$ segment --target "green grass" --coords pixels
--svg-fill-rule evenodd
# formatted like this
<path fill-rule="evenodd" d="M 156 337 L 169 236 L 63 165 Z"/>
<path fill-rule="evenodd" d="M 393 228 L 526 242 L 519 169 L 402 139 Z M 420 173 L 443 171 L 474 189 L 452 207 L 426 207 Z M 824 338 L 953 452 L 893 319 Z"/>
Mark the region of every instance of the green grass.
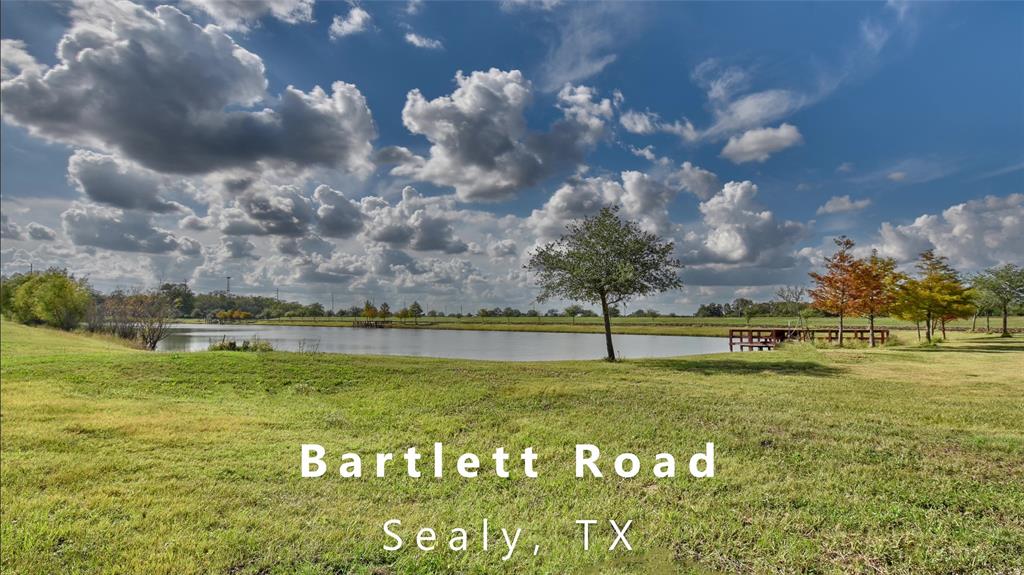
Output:
<path fill-rule="evenodd" d="M 619 334 L 655 335 L 727 336 L 731 327 L 784 327 L 801 325 L 798 317 L 753 317 L 749 322 L 744 318 L 710 318 L 678 317 L 640 318 L 622 317 L 612 319 L 612 332 Z M 602 318 L 530 317 L 507 318 L 489 317 L 482 318 L 476 317 L 464 318 L 444 317 L 440 318 L 421 318 L 417 321 L 392 319 L 392 326 L 409 329 L 442 329 L 588 333 L 603 333 Z M 308 318 L 281 318 L 254 322 L 275 325 L 322 326 L 351 327 L 354 317 L 312 317 Z M 916 329 L 913 323 L 891 318 L 878 318 L 875 328 L 886 328 L 910 333 Z M 836 318 L 808 318 L 808 327 L 833 328 L 838 326 Z M 949 331 L 965 331 L 972 327 L 972 320 L 956 320 L 946 325 Z M 847 328 L 866 328 L 869 322 L 863 318 L 849 318 L 844 322 Z M 1009 319 L 1009 327 L 1015 331 L 1024 331 L 1024 316 L 1014 316 Z M 1001 318 L 991 318 L 990 328 L 995 331 L 1001 327 Z M 977 330 L 985 330 L 985 318 L 978 318 Z"/>
<path fill-rule="evenodd" d="M 879 350 L 819 350 L 802 345 L 779 351 L 620 362 L 510 363 L 278 353 L 150 353 L 120 348 L 109 341 L 2 323 L 2 365 L 1 568 L 4 573 L 274 573 L 695 572 L 1020 573 L 1024 548 L 1024 337 L 965 336 L 936 347 L 896 347 Z M 488 453 L 501 444 L 514 453 L 530 445 L 540 454 L 540 479 L 461 478 L 450 471 L 446 479 L 298 477 L 299 443 L 323 443 L 330 453 L 400 451 L 414 444 L 426 449 L 438 440 L 452 453 Z M 647 461 L 663 450 L 687 457 L 709 440 L 717 444 L 716 478 L 695 480 L 684 471 L 674 480 L 573 479 L 571 453 L 576 442 L 594 442 L 608 455 L 630 450 Z M 518 554 L 505 564 L 496 552 L 386 552 L 380 524 L 399 517 L 407 528 L 429 526 L 444 531 L 464 525 L 474 537 L 484 516 L 496 527 L 524 528 Z M 634 554 L 602 551 L 611 538 L 601 531 L 590 554 L 579 550 L 575 518 L 633 520 Z"/>

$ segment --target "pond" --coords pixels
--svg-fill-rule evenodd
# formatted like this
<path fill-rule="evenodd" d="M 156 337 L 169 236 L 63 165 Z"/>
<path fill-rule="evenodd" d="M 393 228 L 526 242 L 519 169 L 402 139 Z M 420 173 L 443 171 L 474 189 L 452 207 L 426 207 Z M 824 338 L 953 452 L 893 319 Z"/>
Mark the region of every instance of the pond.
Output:
<path fill-rule="evenodd" d="M 169 337 L 161 342 L 158 349 L 162 351 L 205 351 L 210 343 L 225 338 L 239 341 L 256 338 L 269 341 L 277 351 L 312 351 L 349 354 L 400 355 L 446 358 L 515 361 L 600 359 L 605 356 L 604 334 L 380 328 L 356 328 L 243 325 L 175 324 Z M 624 359 L 694 355 L 728 351 L 728 338 L 679 336 L 613 335 L 617 355 Z"/>

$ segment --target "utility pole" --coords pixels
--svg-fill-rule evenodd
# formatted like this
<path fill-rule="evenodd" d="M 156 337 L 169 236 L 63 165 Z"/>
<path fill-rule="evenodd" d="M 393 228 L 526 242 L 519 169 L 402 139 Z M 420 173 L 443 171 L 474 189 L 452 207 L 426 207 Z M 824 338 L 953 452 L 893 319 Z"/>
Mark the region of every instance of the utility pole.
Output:
<path fill-rule="evenodd" d="M 275 298 L 279 303 L 280 301 L 279 288 L 275 288 Z"/>
<path fill-rule="evenodd" d="M 333 317 L 334 313 L 334 306 L 335 308 L 334 295 L 332 291 L 330 295 L 331 297 L 331 314 Z"/>
<path fill-rule="evenodd" d="M 231 276 L 225 276 L 226 278 L 226 293 L 230 293 L 230 284 Z"/>

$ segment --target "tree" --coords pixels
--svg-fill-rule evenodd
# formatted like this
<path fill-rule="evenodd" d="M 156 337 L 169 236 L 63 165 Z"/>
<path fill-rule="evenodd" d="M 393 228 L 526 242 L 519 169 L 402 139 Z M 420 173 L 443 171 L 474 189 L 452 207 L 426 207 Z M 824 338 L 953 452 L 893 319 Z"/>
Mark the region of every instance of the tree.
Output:
<path fill-rule="evenodd" d="M 167 337 L 170 333 L 169 319 L 175 312 L 175 308 L 162 290 L 152 292 L 135 294 L 129 297 L 129 303 L 137 328 L 137 335 L 140 342 L 149 350 L 155 350 L 159 342 Z M 238 312 L 240 316 L 249 316 L 248 312 Z"/>
<path fill-rule="evenodd" d="M 423 317 L 424 313 L 422 306 L 417 302 L 419 301 L 415 301 L 408 307 L 409 316 L 414 319 L 414 324 L 418 322 L 418 318 Z"/>
<path fill-rule="evenodd" d="M 363 307 L 362 312 L 362 316 L 367 319 L 372 319 L 378 316 L 378 309 L 374 306 L 370 300 L 366 300 Z"/>
<path fill-rule="evenodd" d="M 75 328 L 84 318 L 89 308 L 92 297 L 86 281 L 75 278 L 63 269 L 51 268 L 45 272 L 33 274 L 16 289 L 11 302 L 11 311 L 14 318 L 23 323 L 42 323 L 59 329 L 68 330 Z"/>
<path fill-rule="evenodd" d="M 794 286 L 782 286 L 776 290 L 775 295 L 783 302 L 786 315 L 798 316 L 800 309 L 800 305 L 806 292 L 805 287 L 793 285 Z"/>
<path fill-rule="evenodd" d="M 841 236 L 833 240 L 838 249 L 832 256 L 825 258 L 825 274 L 820 274 L 814 271 L 809 274 L 815 283 L 815 287 L 808 292 L 812 300 L 812 306 L 824 312 L 837 315 L 839 320 L 839 345 L 843 346 L 844 334 L 844 319 L 853 309 L 855 298 L 854 258 L 852 254 L 854 241 L 845 236 Z"/>
<path fill-rule="evenodd" d="M 949 265 L 948 258 L 936 255 L 932 249 L 921 253 L 917 264 L 918 276 L 915 280 L 906 282 L 907 288 L 902 295 L 910 300 L 910 305 L 915 305 L 924 317 L 926 338 L 930 342 L 933 338 L 936 323 L 940 323 L 944 332 L 945 321 L 959 317 L 968 317 L 973 309 L 972 294 L 957 271 Z"/>
<path fill-rule="evenodd" d="M 380 305 L 378 309 L 378 313 L 381 318 L 385 320 L 391 315 L 391 311 L 389 305 L 385 302 Z"/>
<path fill-rule="evenodd" d="M 1010 337 L 1008 326 L 1009 308 L 1014 304 L 1024 302 L 1024 269 L 1009 263 L 1002 266 L 987 269 L 975 278 L 973 287 L 977 290 L 985 303 L 990 303 L 1002 311 L 1002 337 Z"/>
<path fill-rule="evenodd" d="M 619 218 L 618 207 L 603 207 L 597 215 L 568 224 L 565 234 L 557 241 L 548 243 L 534 251 L 525 267 L 535 274 L 541 291 L 536 300 L 540 302 L 556 297 L 596 304 L 600 304 L 603 317 L 608 361 L 615 361 L 610 322 L 609 306 L 627 302 L 632 298 L 676 289 L 683 286 L 677 271 L 683 265 L 672 256 L 674 243 L 665 242 L 652 233 L 641 230 L 637 223 Z"/>
<path fill-rule="evenodd" d="M 161 285 L 159 292 L 166 297 L 169 303 L 173 306 L 176 317 L 187 317 L 193 312 L 195 295 L 186 283 L 165 283 Z"/>
<path fill-rule="evenodd" d="M 874 329 L 876 317 L 890 313 L 897 300 L 899 284 L 906 277 L 896 271 L 896 260 L 879 256 L 877 250 L 873 250 L 869 258 L 856 260 L 853 265 L 854 287 L 854 312 L 858 315 L 867 317 L 869 321 L 869 344 L 871 348 L 876 346 Z"/>

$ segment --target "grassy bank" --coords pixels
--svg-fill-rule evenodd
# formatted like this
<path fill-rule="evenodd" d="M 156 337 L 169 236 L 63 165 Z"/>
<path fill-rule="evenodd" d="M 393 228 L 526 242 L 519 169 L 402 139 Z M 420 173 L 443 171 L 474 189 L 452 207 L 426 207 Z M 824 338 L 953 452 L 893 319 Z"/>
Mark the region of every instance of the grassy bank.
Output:
<path fill-rule="evenodd" d="M 446 317 L 399 320 L 391 319 L 391 327 L 407 329 L 442 329 L 531 332 L 603 333 L 602 318 L 528 317 L 509 318 L 483 317 L 462 318 Z M 618 334 L 701 336 L 728 336 L 730 328 L 751 327 L 773 327 L 800 326 L 799 317 L 753 317 L 749 322 L 744 318 L 696 318 L 692 317 L 616 318 L 612 319 L 612 332 Z M 256 321 L 252 323 L 274 325 L 352 327 L 355 317 L 323 317 L 319 318 L 284 318 Z M 881 318 L 876 321 L 876 327 L 903 332 L 906 340 L 916 339 L 916 327 L 913 323 L 892 318 Z M 805 321 L 811 328 L 837 328 L 836 318 L 810 318 Z M 956 320 L 947 325 L 948 332 L 969 331 L 973 324 L 970 320 Z M 1024 317 L 1013 315 L 1008 323 L 1012 331 L 1024 331 Z M 848 318 L 844 324 L 849 328 L 868 328 L 868 321 L 862 318 Z M 979 318 L 975 329 L 986 330 L 985 318 Z M 994 318 L 990 325 L 992 331 L 997 331 L 1002 322 Z"/>
<path fill-rule="evenodd" d="M 823 351 L 801 346 L 775 352 L 632 361 L 515 364 L 410 358 L 258 353 L 158 354 L 129 350 L 104 340 L 2 324 L 2 511 L 0 565 L 5 573 L 195 573 L 652 572 L 743 572 L 1003 573 L 1019 571 L 1024 550 L 1024 379 L 1024 337 L 967 336 L 935 348 Z M 323 443 L 330 453 L 425 450 L 441 440 L 451 454 L 473 451 L 484 457 L 499 445 L 515 453 L 530 445 L 539 453 L 539 479 L 459 478 L 451 465 L 444 480 L 405 476 L 301 479 L 298 444 Z M 474 539 L 468 552 L 384 551 L 383 521 L 400 517 L 407 542 L 418 527 L 466 528 L 475 539 L 485 516 L 493 528 L 523 528 L 518 552 L 504 564 L 495 548 L 483 553 Z M 638 478 L 574 479 L 571 450 L 576 442 L 596 443 L 606 455 L 636 452 L 648 466 Z M 633 553 L 608 552 L 609 531 L 596 532 L 590 553 L 580 550 L 576 518 L 632 520 Z M 707 440 L 716 443 L 716 478 L 697 480 L 686 474 L 686 458 Z M 679 455 L 681 474 L 670 481 L 650 478 L 649 461 L 662 450 Z"/>

